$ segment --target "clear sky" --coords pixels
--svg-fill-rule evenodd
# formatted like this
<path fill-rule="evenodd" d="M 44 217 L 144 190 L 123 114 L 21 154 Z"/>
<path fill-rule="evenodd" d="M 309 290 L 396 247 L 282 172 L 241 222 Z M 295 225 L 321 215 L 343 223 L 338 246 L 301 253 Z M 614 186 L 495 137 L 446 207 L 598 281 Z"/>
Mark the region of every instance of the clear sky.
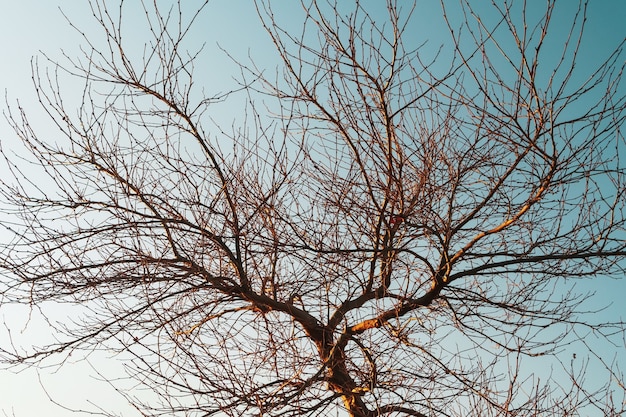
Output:
<path fill-rule="evenodd" d="M 69 0 L 0 0 L 0 39 L 2 51 L 0 62 L 0 86 L 10 104 L 19 99 L 35 120 L 40 112 L 31 82 L 31 59 L 39 55 L 40 63 L 44 64 L 40 50 L 54 59 L 60 58 L 62 49 L 70 57 L 76 56 L 83 41 L 67 23 L 59 8 L 78 26 L 89 33 L 94 26 L 87 1 Z M 107 353 L 95 352 L 88 363 L 73 358 L 61 369 L 28 370 L 18 374 L 0 369 L 0 416 L 30 417 L 40 415 L 51 417 L 67 416 L 71 414 L 49 400 L 45 390 L 56 400 L 76 409 L 96 410 L 99 405 L 126 417 L 139 415 L 107 384 L 98 380 L 98 374 L 90 364 L 107 375 L 114 375 L 122 369 L 118 361 L 106 359 Z M 252 2 L 248 0 L 213 0 L 197 26 L 192 40 L 200 44 L 206 42 L 206 54 L 199 71 L 207 70 L 206 85 L 209 91 L 227 90 L 233 86 L 232 75 L 236 68 L 217 46 L 218 43 L 236 58 L 246 60 L 249 53 L 263 66 L 273 69 L 271 44 L 259 24 Z M 587 52 L 579 61 L 582 66 L 595 63 L 600 56 L 626 36 L 626 0 L 597 0 L 592 2 L 589 12 Z M 622 314 L 625 319 L 623 297 L 626 293 L 625 281 L 603 280 L 601 287 L 595 283 L 585 284 L 586 289 L 597 289 L 598 303 L 607 304 L 615 300 L 612 307 L 603 313 L 607 318 Z M 419 1 L 422 26 L 410 29 L 431 35 L 435 40 L 440 30 L 445 31 L 440 18 L 431 18 L 432 11 L 438 9 L 438 1 Z M 0 310 L 0 322 L 25 324 L 26 309 L 4 308 Z M 9 149 L 15 141 L 13 133 L 5 121 L 0 119 L 0 140 L 4 149 Z M 288 21 L 289 13 L 297 13 L 299 5 L 285 1 L 276 3 L 276 8 Z M 141 43 L 143 17 L 138 13 L 128 19 L 127 23 L 136 22 L 136 42 Z M 219 117 L 234 117 L 239 109 L 225 107 Z M 558 25 L 569 25 L 567 15 L 554 17 Z M 0 330 L 0 345 L 8 344 L 8 334 Z M 599 350 L 610 355 L 614 353 L 609 346 L 598 346 Z M 530 8 L 546 2 L 530 0 Z M 459 2 L 446 1 L 453 7 Z M 15 330 L 22 326 L 10 326 Z M 3 100 L 2 109 L 7 108 Z"/>

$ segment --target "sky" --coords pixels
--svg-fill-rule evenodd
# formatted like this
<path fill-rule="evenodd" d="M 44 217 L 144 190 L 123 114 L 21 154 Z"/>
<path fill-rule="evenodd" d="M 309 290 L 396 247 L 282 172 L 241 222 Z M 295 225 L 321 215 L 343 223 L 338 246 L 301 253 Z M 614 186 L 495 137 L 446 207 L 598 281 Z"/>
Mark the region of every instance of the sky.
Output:
<path fill-rule="evenodd" d="M 89 35 L 94 27 L 87 1 L 67 0 L 0 0 L 0 38 L 2 53 L 0 64 L 0 88 L 10 104 L 18 101 L 36 119 L 41 117 L 31 79 L 31 61 L 37 56 L 41 65 L 46 66 L 43 53 L 54 60 L 61 58 L 63 53 L 71 57 L 80 55 L 80 45 L 85 43 L 67 21 L 66 16 Z M 93 352 L 88 362 L 72 357 L 63 367 L 35 370 L 26 370 L 18 374 L 0 369 L 0 416 L 28 417 L 38 415 L 57 417 L 70 415 L 67 410 L 51 401 L 49 397 L 74 409 L 96 410 L 99 405 L 126 417 L 140 415 L 118 395 L 110 385 L 100 380 L 98 370 L 112 376 L 121 371 L 121 364 L 106 352 Z M 214 91 L 234 86 L 233 77 L 236 68 L 219 48 L 227 49 L 237 59 L 246 60 L 249 55 L 255 58 L 256 62 L 273 70 L 271 43 L 259 24 L 252 2 L 248 0 L 212 0 L 192 36 L 191 42 L 206 43 L 202 71 L 207 70 L 207 87 Z M 593 1 L 589 11 L 588 53 L 579 62 L 583 66 L 595 63 L 606 49 L 626 36 L 626 2 L 621 0 Z M 626 285 L 620 280 L 605 280 L 596 297 L 599 303 L 608 304 L 616 300 L 604 314 L 611 316 L 624 313 L 617 296 L 626 294 Z M 418 3 L 423 25 L 409 30 L 425 32 L 436 38 L 439 31 L 445 31 L 441 21 L 430 17 L 438 2 L 424 1 Z M 25 310 L 0 308 L 0 322 L 26 323 Z M 14 146 L 15 136 L 3 117 L 0 121 L 0 140 L 5 150 Z M 135 16 L 129 16 L 130 32 L 136 34 L 135 41 L 141 45 L 143 17 L 138 12 Z M 290 15 L 299 13 L 298 4 L 285 2 L 277 2 L 277 9 L 287 22 Z M 227 118 L 237 113 L 238 109 L 224 107 L 219 117 Z M 8 342 L 6 332 L 0 332 L 0 346 Z M 567 25 L 569 19 L 555 16 L 557 24 Z M 611 347 L 601 346 L 598 351 L 612 353 Z M 446 1 L 454 8 L 456 1 Z M 530 1 L 531 5 L 545 3 Z M 0 105 L 5 112 L 4 99 Z"/>

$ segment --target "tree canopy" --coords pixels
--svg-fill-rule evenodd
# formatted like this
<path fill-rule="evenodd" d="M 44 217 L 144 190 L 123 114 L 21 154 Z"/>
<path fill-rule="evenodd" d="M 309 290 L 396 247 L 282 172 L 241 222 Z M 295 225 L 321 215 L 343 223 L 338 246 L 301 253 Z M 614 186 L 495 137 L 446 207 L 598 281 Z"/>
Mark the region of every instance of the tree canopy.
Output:
<path fill-rule="evenodd" d="M 257 0 L 257 13 L 280 62 L 277 72 L 225 50 L 223 59 L 238 62 L 237 87 L 206 92 L 201 84 L 208 75 L 194 69 L 203 51 L 186 49 L 188 35 L 212 6 L 207 1 L 192 12 L 182 2 L 142 4 L 151 38 L 139 56 L 126 35 L 126 4 L 91 0 L 92 12 L 104 38 L 83 37 L 84 55 L 33 67 L 33 80 L 41 104 L 57 131 L 38 131 L 28 110 L 12 104 L 6 115 L 44 181 L 35 180 L 25 162 L 2 150 L 14 178 L 3 178 L 0 190 L 9 238 L 1 247 L 1 303 L 30 305 L 46 314 L 46 302 L 82 305 L 82 315 L 52 325 L 56 340 L 37 348 L 1 346 L 4 363 L 37 365 L 46 358 L 103 348 L 133 356 L 127 375 L 156 394 L 146 401 L 129 391 L 126 395 L 143 415 L 222 416 L 350 416 L 354 417 L 618 415 L 624 414 L 625 378 L 608 358 L 594 358 L 607 374 L 600 388 L 585 385 L 585 369 L 560 356 L 566 345 L 585 342 L 587 332 L 623 344 L 623 321 L 594 323 L 585 301 L 589 294 L 573 290 L 572 282 L 624 274 L 626 246 L 624 139 L 621 129 L 626 115 L 623 42 L 602 60 L 580 70 L 588 4 L 497 2 L 487 6 L 441 4 L 441 17 L 450 35 L 440 47 L 413 37 L 420 5 L 387 0 L 384 17 L 369 2 L 306 1 L 296 24 L 281 20 L 280 5 Z M 214 119 L 212 109 L 230 100 L 243 104 L 232 125 Z M 78 109 L 66 103 L 62 79 L 84 84 Z M 553 22 L 563 6 L 573 10 L 567 31 Z M 553 375 L 532 371 L 533 363 L 557 365 Z"/>

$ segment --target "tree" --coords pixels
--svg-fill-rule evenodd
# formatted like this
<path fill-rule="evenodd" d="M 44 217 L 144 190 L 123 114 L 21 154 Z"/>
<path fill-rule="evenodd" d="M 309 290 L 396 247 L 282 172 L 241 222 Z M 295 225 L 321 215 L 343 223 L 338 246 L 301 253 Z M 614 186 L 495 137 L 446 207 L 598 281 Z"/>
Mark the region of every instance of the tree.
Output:
<path fill-rule="evenodd" d="M 5 273 L 2 303 L 26 303 L 35 307 L 53 301 L 84 306 L 84 316 L 58 325 L 56 342 L 33 351 L 4 347 L 5 362 L 38 364 L 45 357 L 98 348 L 117 349 L 133 356 L 129 375 L 154 390 L 160 401 L 144 403 L 130 392 L 128 396 L 145 415 L 331 416 L 341 407 L 352 417 L 397 416 L 547 416 L 597 412 L 616 416 L 624 412 L 622 375 L 606 362 L 610 382 L 596 390 L 585 385 L 583 372 L 559 356 L 564 345 L 583 341 L 586 329 L 607 338 L 624 336 L 622 323 L 592 323 L 579 303 L 588 295 L 570 291 L 570 281 L 624 273 L 625 196 L 622 125 L 626 115 L 621 44 L 589 73 L 578 72 L 587 6 L 581 3 L 564 38 L 552 39 L 554 13 L 561 7 L 549 0 L 539 17 L 535 6 L 494 2 L 490 16 L 463 1 L 460 24 L 444 1 L 441 8 L 452 41 L 436 51 L 406 38 L 416 6 L 388 1 L 384 23 L 362 3 L 305 2 L 301 31 L 287 30 L 268 2 L 257 1 L 258 14 L 281 60 L 280 70 L 274 78 L 253 64 L 241 63 L 240 90 L 208 97 L 198 86 L 194 65 L 200 54 L 184 50 L 187 33 L 201 18 L 204 5 L 188 18 L 180 1 L 169 10 L 160 5 L 143 5 L 153 38 L 144 55 L 135 60 L 123 34 L 123 10 L 92 0 L 92 12 L 106 39 L 102 45 L 87 37 L 85 55 L 43 72 L 34 65 L 35 88 L 62 141 L 37 132 L 20 106 L 7 113 L 13 127 L 53 186 L 34 184 L 16 159 L 3 152 L 15 178 L 3 181 L 2 193 L 18 222 L 7 227 L 15 237 L 3 247 L 0 263 Z M 223 100 L 235 100 L 243 94 L 248 100 L 238 128 L 214 127 L 208 110 Z M 85 83 L 78 111 L 65 103 L 59 78 L 65 74 Z M 546 357 L 564 368 L 547 379 L 526 367 Z"/>

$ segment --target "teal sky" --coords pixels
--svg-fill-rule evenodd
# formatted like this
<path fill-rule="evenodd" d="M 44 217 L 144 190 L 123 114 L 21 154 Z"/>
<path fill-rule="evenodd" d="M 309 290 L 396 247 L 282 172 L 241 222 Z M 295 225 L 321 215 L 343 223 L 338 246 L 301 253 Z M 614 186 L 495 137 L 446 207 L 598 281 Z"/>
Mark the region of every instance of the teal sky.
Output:
<path fill-rule="evenodd" d="M 95 27 L 87 1 L 67 0 L 0 0 L 0 39 L 2 51 L 0 62 L 0 86 L 10 104 L 18 100 L 37 124 L 41 114 L 31 80 L 31 59 L 39 56 L 40 66 L 45 64 L 41 51 L 53 59 L 62 59 L 62 51 L 71 57 L 77 57 L 84 42 L 68 24 L 60 9 L 82 30 L 92 34 Z M 117 394 L 111 386 L 101 381 L 95 369 L 101 370 L 105 376 L 114 377 L 122 372 L 121 362 L 109 359 L 106 352 L 94 352 L 88 363 L 73 357 L 61 368 L 27 370 L 19 374 L 0 370 L 0 416 L 29 417 L 39 415 L 58 417 L 70 415 L 68 411 L 54 404 L 49 400 L 45 390 L 56 400 L 76 409 L 98 411 L 98 405 L 126 417 L 140 415 Z M 251 0 L 213 0 L 197 24 L 190 39 L 190 44 L 206 46 L 196 74 L 206 73 L 205 87 L 209 95 L 234 88 L 237 68 L 217 46 L 228 50 L 234 58 L 246 61 L 250 55 L 262 67 L 275 72 L 276 65 L 270 40 L 261 28 Z M 579 62 L 581 71 L 595 63 L 626 36 L 626 0 L 594 0 L 589 7 L 587 35 Z M 608 278 L 581 284 L 581 291 L 596 290 L 596 300 L 591 306 L 612 305 L 594 318 L 599 321 L 626 317 L 623 301 L 626 291 L 626 281 Z M 438 46 L 446 31 L 439 13 L 439 1 L 418 1 L 415 24 L 408 31 L 418 39 L 431 39 L 433 46 Z M 138 0 L 127 0 L 131 13 L 126 16 L 130 38 L 139 45 L 144 41 L 144 18 L 138 10 L 132 11 Z M 299 2 L 275 1 L 278 18 L 298 30 L 297 17 L 301 11 Z M 12 330 L 19 333 L 26 322 L 28 309 L 4 308 L 0 309 L 0 322 L 8 323 Z M 17 148 L 13 133 L 3 117 L 0 121 L 0 141 L 4 149 Z M 571 12 L 565 4 L 573 5 L 578 2 L 565 0 L 559 15 L 554 17 L 555 30 L 564 30 L 570 23 Z M 241 111 L 235 106 L 221 105 L 214 115 L 228 125 Z M 617 353 L 613 347 L 604 344 L 596 349 L 608 358 Z M 0 327 L 0 345 L 8 344 L 8 334 Z M 36 339 L 32 331 L 15 337 L 22 340 Z M 545 1 L 531 0 L 528 7 L 544 7 Z M 445 1 L 453 13 L 459 2 Z M 74 86 L 68 84 L 65 90 L 70 94 Z M 170 1 L 158 1 L 165 5 Z"/>

